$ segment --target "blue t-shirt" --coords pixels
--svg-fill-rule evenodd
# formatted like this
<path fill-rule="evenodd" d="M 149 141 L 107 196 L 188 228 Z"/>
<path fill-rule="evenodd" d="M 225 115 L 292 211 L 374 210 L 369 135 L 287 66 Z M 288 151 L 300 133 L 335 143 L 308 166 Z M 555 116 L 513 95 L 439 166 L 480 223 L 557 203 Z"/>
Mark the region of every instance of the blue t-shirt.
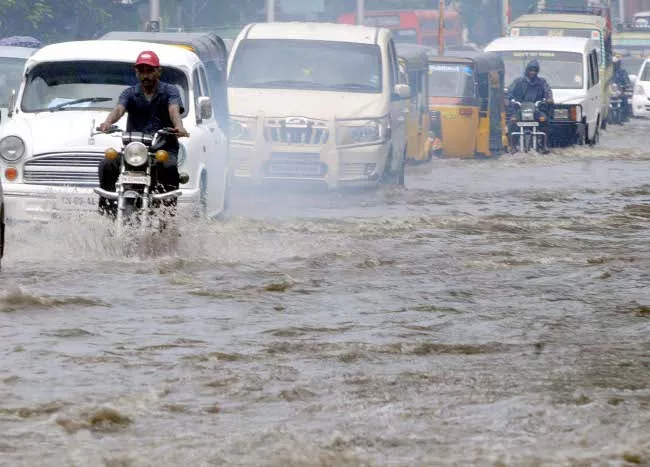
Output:
<path fill-rule="evenodd" d="M 118 104 L 124 106 L 128 114 L 127 121 L 127 131 L 132 131 L 148 133 L 152 134 L 163 128 L 170 127 L 174 127 L 169 114 L 169 105 L 179 105 L 181 115 L 184 111 L 180 94 L 176 86 L 162 82 L 158 82 L 157 88 L 150 102 L 145 96 L 140 84 L 128 88 L 123 91 L 119 97 Z"/>

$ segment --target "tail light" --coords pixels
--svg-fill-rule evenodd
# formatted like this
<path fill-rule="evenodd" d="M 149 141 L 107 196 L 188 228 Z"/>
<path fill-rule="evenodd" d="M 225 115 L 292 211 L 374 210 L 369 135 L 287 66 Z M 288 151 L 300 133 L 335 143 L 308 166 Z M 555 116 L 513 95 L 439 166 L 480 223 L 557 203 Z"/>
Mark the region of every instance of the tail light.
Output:
<path fill-rule="evenodd" d="M 468 108 L 462 107 L 459 110 L 459 114 L 465 116 L 471 116 L 473 112 L 472 113 L 472 108 Z"/>

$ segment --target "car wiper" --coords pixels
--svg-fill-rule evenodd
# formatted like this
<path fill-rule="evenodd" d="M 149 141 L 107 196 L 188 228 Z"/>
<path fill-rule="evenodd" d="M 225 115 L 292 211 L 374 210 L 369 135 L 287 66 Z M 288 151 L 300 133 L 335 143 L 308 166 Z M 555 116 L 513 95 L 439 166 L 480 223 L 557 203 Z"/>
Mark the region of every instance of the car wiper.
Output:
<path fill-rule="evenodd" d="M 339 83 L 341 84 L 336 84 L 328 86 L 329 88 L 338 89 L 344 89 L 365 90 L 378 91 L 377 87 L 372 85 L 359 83 Z"/>
<path fill-rule="evenodd" d="M 270 81 L 255 83 L 251 83 L 251 86 L 305 86 L 317 88 L 321 88 L 326 87 L 322 84 L 308 81 L 292 80 L 278 80 L 274 81 Z"/>
<path fill-rule="evenodd" d="M 106 102 L 114 99 L 107 97 L 88 97 L 86 98 L 82 98 L 59 104 L 49 109 L 52 112 L 63 109 L 68 106 L 88 102 L 93 103 Z"/>

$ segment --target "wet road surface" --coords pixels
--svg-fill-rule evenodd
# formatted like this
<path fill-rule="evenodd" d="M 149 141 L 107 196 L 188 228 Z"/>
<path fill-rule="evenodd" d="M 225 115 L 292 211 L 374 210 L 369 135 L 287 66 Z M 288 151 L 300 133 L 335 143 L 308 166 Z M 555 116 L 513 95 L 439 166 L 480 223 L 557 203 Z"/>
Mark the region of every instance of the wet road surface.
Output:
<path fill-rule="evenodd" d="M 8 233 L 8 248 L 0 280 L 0 466 L 339 465 L 389 465 L 592 466 L 650 465 L 650 152 L 647 148 L 648 120 L 606 131 L 599 147 L 561 150 L 547 156 L 511 154 L 494 161 L 443 160 L 409 170 L 407 188 L 332 194 L 268 190 L 264 195 L 240 193 L 227 220 L 188 226 L 177 243 L 136 257 L 127 256 L 92 217 L 80 225 L 14 226 Z"/>

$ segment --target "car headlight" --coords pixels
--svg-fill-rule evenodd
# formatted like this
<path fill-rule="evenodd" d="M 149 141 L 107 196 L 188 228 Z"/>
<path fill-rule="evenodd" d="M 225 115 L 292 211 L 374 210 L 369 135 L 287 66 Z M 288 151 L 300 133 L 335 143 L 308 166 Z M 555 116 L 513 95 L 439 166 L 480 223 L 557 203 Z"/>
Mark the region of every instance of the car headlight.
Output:
<path fill-rule="evenodd" d="M 554 119 L 562 119 L 566 120 L 569 119 L 569 109 L 567 108 L 561 108 L 559 109 L 554 109 L 553 114 Z"/>
<path fill-rule="evenodd" d="M 134 167 L 138 167 L 146 163 L 148 159 L 148 150 L 146 146 L 142 143 L 138 142 L 132 142 L 127 145 L 124 151 L 124 156 L 126 163 Z"/>
<path fill-rule="evenodd" d="M 388 140 L 389 130 L 388 118 L 372 119 L 342 121 L 338 122 L 337 133 L 337 144 L 340 145 L 374 143 L 380 143 Z"/>
<path fill-rule="evenodd" d="M 254 128 L 255 124 L 255 120 L 248 120 L 231 118 L 229 126 L 230 139 L 234 141 L 253 141 Z"/>
<path fill-rule="evenodd" d="M 17 161 L 23 157 L 25 153 L 25 145 L 22 139 L 16 136 L 7 136 L 0 141 L 0 157 L 8 162 L 13 162 Z"/>

